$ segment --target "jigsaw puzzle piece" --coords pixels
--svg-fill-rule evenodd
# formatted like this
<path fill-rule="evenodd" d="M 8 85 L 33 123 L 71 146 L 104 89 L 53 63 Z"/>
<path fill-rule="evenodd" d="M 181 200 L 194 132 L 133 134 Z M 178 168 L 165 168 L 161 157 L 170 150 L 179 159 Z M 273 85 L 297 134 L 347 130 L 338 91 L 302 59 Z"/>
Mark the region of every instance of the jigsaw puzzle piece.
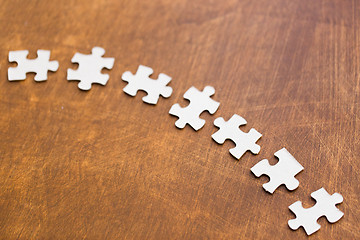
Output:
<path fill-rule="evenodd" d="M 262 135 L 257 131 L 253 128 L 247 133 L 242 132 L 239 128 L 241 126 L 247 124 L 246 120 L 240 116 L 235 113 L 227 122 L 221 117 L 214 120 L 214 125 L 220 129 L 212 135 L 213 140 L 219 144 L 222 144 L 228 139 L 234 142 L 236 146 L 228 151 L 237 159 L 239 159 L 244 155 L 246 151 L 250 151 L 254 154 L 258 154 L 260 150 L 260 146 L 256 142 L 260 139 Z"/>
<path fill-rule="evenodd" d="M 76 53 L 71 60 L 74 63 L 78 63 L 79 65 L 78 69 L 74 70 L 69 68 L 67 71 L 67 80 L 76 80 L 80 81 L 78 87 L 82 90 L 90 90 L 93 83 L 104 85 L 108 82 L 109 78 L 109 74 L 102 74 L 101 72 L 103 68 L 112 69 L 114 62 L 114 58 L 104 58 L 105 50 L 100 47 L 94 47 L 91 54 L 86 54 Z"/>
<path fill-rule="evenodd" d="M 9 51 L 9 62 L 17 62 L 18 66 L 16 67 L 10 67 L 8 70 L 8 81 L 22 80 L 26 80 L 26 73 L 32 72 L 36 73 L 34 79 L 36 81 L 43 81 L 47 80 L 47 71 L 57 71 L 59 65 L 58 61 L 50 61 L 50 51 L 46 50 L 37 50 L 37 59 L 27 59 L 29 51 L 27 50 L 22 50 L 18 51 Z"/>
<path fill-rule="evenodd" d="M 289 206 L 289 208 L 297 217 L 288 221 L 289 227 L 293 230 L 295 230 L 302 226 L 307 234 L 307 235 L 311 235 L 317 231 L 322 227 L 317 223 L 318 218 L 325 216 L 330 223 L 334 223 L 341 219 L 344 214 L 335 206 L 343 201 L 343 197 L 338 193 L 334 193 L 333 195 L 329 195 L 325 189 L 321 188 L 311 194 L 311 197 L 316 200 L 316 204 L 312 207 L 307 209 L 303 208 L 301 201 L 298 201 Z"/>
<path fill-rule="evenodd" d="M 211 96 L 215 93 L 215 89 L 210 86 L 206 86 L 202 92 L 194 87 L 192 87 L 185 92 L 184 98 L 189 100 L 190 104 L 186 107 L 182 108 L 179 104 L 175 104 L 170 108 L 169 114 L 180 117 L 175 123 L 175 126 L 181 129 L 185 127 L 187 123 L 196 131 L 202 128 L 205 124 L 205 120 L 200 118 L 200 114 L 205 111 L 207 111 L 211 114 L 214 114 L 217 110 L 220 104 L 212 99 L 211 100 Z"/>
<path fill-rule="evenodd" d="M 161 94 L 165 98 L 171 97 L 172 92 L 172 88 L 166 85 L 171 81 L 171 77 L 167 76 L 166 74 L 160 73 L 158 79 L 156 80 L 151 79 L 150 77 L 153 73 L 153 69 L 147 66 L 139 65 L 138 69 L 135 75 L 128 71 L 123 74 L 122 77 L 123 81 L 128 82 L 128 85 L 122 90 L 126 93 L 131 96 L 135 96 L 139 90 L 145 91 L 148 94 L 141 99 L 148 104 L 156 104 Z"/>
<path fill-rule="evenodd" d="M 251 170 L 255 176 L 259 177 L 264 174 L 269 176 L 270 181 L 264 184 L 263 183 L 263 187 L 267 192 L 272 193 L 281 185 L 284 184 L 288 190 L 295 190 L 299 185 L 299 181 L 294 176 L 304 169 L 302 165 L 284 148 L 281 149 L 274 154 L 278 159 L 278 163 L 272 166 L 269 163 L 267 159 L 262 160 L 252 167 Z"/>

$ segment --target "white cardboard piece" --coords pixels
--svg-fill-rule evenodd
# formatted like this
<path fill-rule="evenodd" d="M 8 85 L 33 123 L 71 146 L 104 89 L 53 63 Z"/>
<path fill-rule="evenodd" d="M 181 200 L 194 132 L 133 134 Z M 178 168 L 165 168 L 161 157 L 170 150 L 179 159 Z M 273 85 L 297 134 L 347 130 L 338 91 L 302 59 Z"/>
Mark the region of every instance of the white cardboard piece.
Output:
<path fill-rule="evenodd" d="M 301 201 L 298 201 L 289 206 L 289 208 L 297 217 L 288 221 L 289 227 L 293 230 L 295 230 L 302 226 L 307 234 L 307 235 L 311 235 L 317 231 L 322 227 L 317 223 L 318 218 L 325 216 L 330 223 L 334 223 L 341 219 L 344 214 L 335 206 L 343 201 L 343 197 L 338 193 L 334 193 L 333 195 L 329 195 L 327 191 L 323 188 L 311 193 L 311 197 L 316 200 L 316 204 L 312 207 L 307 209 L 303 208 Z"/>
<path fill-rule="evenodd" d="M 157 80 L 150 79 L 150 77 L 153 73 L 153 69 L 147 66 L 139 65 L 138 69 L 135 75 L 128 71 L 124 72 L 121 79 L 129 84 L 122 90 L 126 93 L 131 96 L 136 96 L 138 90 L 142 90 L 149 94 L 141 99 L 148 104 L 156 104 L 158 101 L 160 95 L 166 98 L 170 97 L 172 93 L 172 88 L 166 85 L 171 81 L 171 77 L 167 76 L 166 74 L 160 73 Z"/>
<path fill-rule="evenodd" d="M 29 52 L 28 50 L 21 50 L 19 51 L 9 51 L 9 62 L 17 62 L 18 66 L 14 67 L 8 67 L 8 81 L 26 80 L 26 73 L 32 72 L 36 73 L 34 80 L 37 81 L 47 81 L 47 71 L 57 71 L 59 65 L 58 61 L 49 61 L 50 57 L 50 50 L 37 50 L 37 59 L 27 59 Z"/>
<path fill-rule="evenodd" d="M 187 107 L 183 108 L 178 104 L 174 104 L 170 109 L 169 114 L 180 117 L 175 123 L 175 126 L 181 129 L 185 127 L 186 124 L 188 124 L 196 131 L 202 128 L 205 124 L 205 120 L 200 118 L 200 114 L 205 111 L 207 111 L 211 114 L 214 114 L 217 110 L 220 104 L 219 102 L 214 101 L 211 97 L 215 92 L 214 88 L 210 86 L 206 86 L 203 91 L 200 91 L 194 87 L 192 87 L 185 92 L 184 98 L 189 100 L 190 104 Z"/>
<path fill-rule="evenodd" d="M 229 150 L 229 151 L 236 159 L 240 159 L 246 151 L 250 151 L 254 154 L 258 154 L 260 150 L 260 146 L 256 142 L 260 139 L 262 135 L 257 131 L 253 128 L 247 133 L 245 133 L 238 128 L 242 125 L 244 125 L 247 123 L 245 119 L 235 113 L 227 122 L 221 117 L 215 119 L 214 124 L 216 126 L 220 129 L 212 135 L 213 140 L 219 144 L 223 144 L 227 138 L 228 139 L 232 140 L 237 146 Z"/>
<path fill-rule="evenodd" d="M 109 79 L 109 74 L 102 74 L 101 72 L 103 68 L 112 69 L 114 62 L 114 58 L 105 58 L 101 57 L 106 53 L 104 49 L 100 47 L 94 47 L 91 54 L 86 54 L 76 53 L 71 60 L 71 62 L 80 64 L 77 70 L 69 69 L 67 71 L 67 80 L 76 80 L 80 81 L 78 87 L 82 90 L 90 90 L 92 83 L 97 83 L 105 86 Z"/>
<path fill-rule="evenodd" d="M 272 194 L 280 185 L 284 184 L 288 190 L 295 190 L 299 185 L 299 181 L 294 176 L 304 169 L 302 165 L 284 148 L 281 149 L 274 154 L 279 160 L 278 163 L 272 166 L 269 163 L 267 159 L 262 160 L 255 165 L 250 169 L 255 176 L 259 177 L 264 174 L 270 176 L 270 181 L 264 184 L 263 183 L 263 188 L 268 192 Z"/>

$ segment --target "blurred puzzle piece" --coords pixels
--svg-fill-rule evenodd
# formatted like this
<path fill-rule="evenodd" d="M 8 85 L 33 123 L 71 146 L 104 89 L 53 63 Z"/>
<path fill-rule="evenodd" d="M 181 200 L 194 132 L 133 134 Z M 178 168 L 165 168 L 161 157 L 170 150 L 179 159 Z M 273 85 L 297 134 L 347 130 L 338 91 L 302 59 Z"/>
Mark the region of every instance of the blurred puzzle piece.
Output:
<path fill-rule="evenodd" d="M 9 51 L 9 62 L 17 62 L 18 66 L 14 67 L 8 67 L 8 81 L 25 80 L 26 78 L 26 73 L 34 72 L 36 74 L 34 78 L 35 81 L 47 81 L 47 71 L 57 71 L 59 65 L 58 61 L 50 61 L 50 50 L 37 50 L 37 59 L 27 59 L 29 52 L 28 50 L 21 50 L 19 51 Z"/>
<path fill-rule="evenodd" d="M 92 83 L 97 83 L 105 86 L 109 78 L 109 74 L 102 74 L 101 72 L 103 68 L 112 69 L 114 62 L 114 58 L 105 58 L 101 57 L 106 53 L 104 49 L 100 47 L 94 47 L 91 54 L 86 54 L 76 53 L 71 60 L 72 63 L 78 63 L 79 65 L 78 69 L 74 70 L 69 68 L 67 71 L 67 80 L 76 80 L 80 81 L 78 87 L 82 90 L 90 90 Z"/>

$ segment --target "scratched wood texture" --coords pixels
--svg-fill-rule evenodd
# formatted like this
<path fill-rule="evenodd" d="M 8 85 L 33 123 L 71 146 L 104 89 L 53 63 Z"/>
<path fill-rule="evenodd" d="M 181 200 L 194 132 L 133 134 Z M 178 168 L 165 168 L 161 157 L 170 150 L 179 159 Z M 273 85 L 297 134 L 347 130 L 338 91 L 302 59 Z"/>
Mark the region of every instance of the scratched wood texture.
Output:
<path fill-rule="evenodd" d="M 319 220 L 321 228 L 311 239 L 360 239 L 360 176 L 359 120 L 360 84 L 360 2 L 356 0 L 232 0 L 220 1 L 164 0 L 142 1 L 137 0 L 25 1 L 3 1 L 0 7 L 0 239 L 307 239 L 303 228 L 293 232 L 286 224 L 294 216 L 287 206 L 300 199 L 307 208 L 315 203 L 309 194 L 323 186 L 329 193 L 340 192 L 345 201 L 337 207 L 346 214 L 338 223 L 329 224 L 324 217 Z M 261 189 L 267 178 L 255 178 L 249 169 L 261 159 L 268 158 L 272 164 L 276 163 L 273 153 L 285 146 L 306 169 L 297 176 L 301 186 L 292 193 L 281 187 L 272 195 Z M 181 97 L 191 85 L 203 90 L 206 85 L 214 86 L 216 92 L 213 99 L 222 103 L 215 115 L 204 113 L 205 127 L 197 132 L 188 127 L 180 131 L 174 125 L 176 118 L 168 114 L 170 107 L 178 101 L 184 107 L 188 102 Z M 111 76 L 107 86 L 95 85 L 87 92 L 79 90 L 76 82 L 66 81 L 66 69 L 78 67 L 70 61 L 75 52 L 89 53 L 94 45 L 106 48 L 106 57 L 116 57 L 113 70 L 103 70 Z M 260 155 L 245 154 L 238 162 L 227 150 L 235 145 L 231 141 L 219 146 L 210 137 L 217 129 L 212 123 L 216 117 L 230 118 L 235 112 L 247 120 L 244 131 L 254 128 L 263 134 Z M 142 102 L 143 92 L 132 98 L 122 91 L 126 83 L 120 80 L 122 73 L 128 70 L 134 73 L 139 64 L 153 67 L 155 79 L 160 72 L 173 77 L 170 86 L 175 90 L 169 99 L 160 99 L 155 107 Z M 7 61 L 8 51 L 28 49 L 31 57 L 36 57 L 36 49 L 51 49 L 51 59 L 58 60 L 61 68 L 55 73 L 49 73 L 47 82 L 38 83 L 33 80 L 34 74 L 28 74 L 25 81 L 7 82 L 7 67 L 16 65 Z"/>

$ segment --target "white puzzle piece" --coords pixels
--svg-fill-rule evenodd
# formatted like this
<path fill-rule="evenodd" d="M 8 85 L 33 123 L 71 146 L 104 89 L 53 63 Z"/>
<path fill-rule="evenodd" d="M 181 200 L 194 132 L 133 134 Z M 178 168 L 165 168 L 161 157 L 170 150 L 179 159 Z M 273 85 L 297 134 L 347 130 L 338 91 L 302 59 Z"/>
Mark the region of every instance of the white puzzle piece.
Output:
<path fill-rule="evenodd" d="M 50 50 L 37 50 L 37 59 L 27 59 L 29 51 L 27 50 L 21 50 L 19 51 L 9 51 L 9 62 L 17 62 L 18 66 L 16 67 L 10 67 L 8 70 L 8 81 L 22 80 L 26 80 L 26 73 L 32 72 L 36 73 L 34 80 L 37 81 L 43 81 L 47 80 L 47 71 L 57 71 L 59 65 L 58 61 L 50 61 Z"/>
<path fill-rule="evenodd" d="M 106 53 L 104 49 L 100 47 L 94 47 L 92 50 L 92 54 L 86 54 L 76 53 L 71 60 L 74 63 L 80 64 L 77 70 L 69 69 L 67 71 L 67 80 L 76 80 L 80 81 L 78 87 L 82 90 L 90 90 L 92 83 L 97 83 L 105 86 L 109 78 L 109 74 L 102 74 L 101 72 L 103 68 L 112 69 L 114 62 L 114 58 L 105 58 L 101 57 Z"/>
<path fill-rule="evenodd" d="M 245 152 L 249 150 L 254 154 L 258 154 L 260 150 L 260 146 L 256 142 L 260 139 L 262 135 L 257 131 L 253 128 L 247 133 L 245 133 L 238 128 L 242 125 L 244 125 L 247 123 L 245 119 L 235 113 L 226 123 L 222 117 L 215 119 L 214 125 L 220 129 L 212 135 L 213 140 L 220 144 L 224 143 L 226 139 L 232 140 L 237 146 L 229 150 L 229 151 L 236 159 L 240 159 Z"/>
<path fill-rule="evenodd" d="M 181 129 L 185 127 L 186 124 L 188 124 L 196 131 L 200 129 L 205 125 L 205 121 L 199 117 L 202 112 L 207 111 L 211 114 L 214 114 L 217 110 L 220 104 L 219 102 L 214 101 L 211 97 L 215 92 L 214 88 L 210 86 L 206 86 L 202 92 L 194 87 L 192 87 L 185 92 L 184 98 L 189 100 L 190 104 L 187 107 L 183 108 L 178 104 L 174 104 L 170 109 L 169 114 L 180 117 L 175 123 L 175 126 Z"/>
<path fill-rule="evenodd" d="M 316 200 L 316 204 L 312 207 L 306 209 L 302 207 L 301 201 L 298 201 L 289 206 L 289 208 L 297 217 L 288 221 L 289 227 L 293 230 L 297 230 L 301 225 L 309 236 L 310 235 L 319 230 L 321 226 L 317 222 L 318 218 L 325 216 L 330 223 L 334 223 L 341 219 L 344 214 L 335 206 L 343 201 L 343 197 L 338 193 L 334 193 L 333 195 L 329 195 L 327 191 L 323 188 L 311 193 L 311 197 Z"/>
<path fill-rule="evenodd" d="M 250 169 L 255 176 L 259 177 L 264 174 L 269 176 L 270 181 L 264 184 L 263 183 L 263 187 L 267 192 L 272 193 L 281 185 L 284 184 L 288 190 L 295 190 L 299 185 L 299 181 L 294 177 L 305 168 L 284 148 L 281 149 L 274 154 L 279 160 L 278 163 L 272 166 L 269 163 L 267 159 L 262 160 L 255 165 Z"/>
<path fill-rule="evenodd" d="M 171 81 L 171 77 L 167 76 L 166 74 L 160 73 L 157 80 L 150 79 L 150 75 L 154 74 L 152 68 L 143 65 L 139 65 L 138 69 L 135 75 L 128 71 L 123 73 L 122 77 L 123 81 L 128 82 L 128 85 L 122 90 L 126 93 L 131 96 L 136 96 L 138 90 L 146 91 L 148 95 L 142 98 L 143 101 L 149 104 L 156 104 L 158 101 L 160 95 L 166 98 L 170 97 L 172 93 L 172 88 L 166 85 Z"/>

